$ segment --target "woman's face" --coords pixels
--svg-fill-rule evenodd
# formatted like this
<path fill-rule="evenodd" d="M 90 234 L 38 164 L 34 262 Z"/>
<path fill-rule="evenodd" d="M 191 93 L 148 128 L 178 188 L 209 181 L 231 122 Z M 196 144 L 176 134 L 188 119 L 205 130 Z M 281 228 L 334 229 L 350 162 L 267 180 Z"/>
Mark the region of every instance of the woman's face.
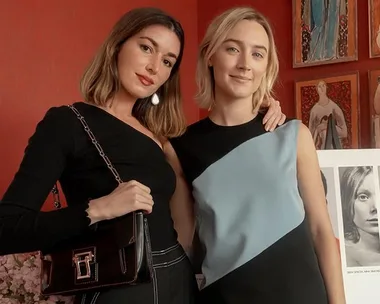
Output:
<path fill-rule="evenodd" d="M 130 95 L 135 98 L 144 98 L 153 94 L 168 80 L 179 55 L 181 46 L 178 38 L 172 30 L 160 25 L 153 25 L 144 29 L 140 32 L 126 41 L 123 45 L 118 55 L 118 61 L 117 65 L 118 73 L 122 88 Z"/>
<path fill-rule="evenodd" d="M 322 81 L 318 83 L 317 87 L 317 91 L 320 96 L 322 96 L 326 95 L 327 87 L 325 82 Z"/>
<path fill-rule="evenodd" d="M 376 205 L 376 197 L 375 193 L 374 184 L 373 173 L 370 173 L 364 178 L 362 183 L 358 189 L 356 195 L 354 203 L 354 222 L 358 229 L 368 233 L 378 235 L 379 231 L 378 222 L 377 210 Z"/>
<path fill-rule="evenodd" d="M 264 27 L 255 21 L 242 20 L 230 31 L 222 44 L 211 58 L 210 63 L 213 69 L 215 84 L 215 91 L 217 96 L 225 95 L 227 97 L 237 99 L 250 98 L 257 91 L 266 72 L 268 64 L 269 50 L 269 39 Z"/>

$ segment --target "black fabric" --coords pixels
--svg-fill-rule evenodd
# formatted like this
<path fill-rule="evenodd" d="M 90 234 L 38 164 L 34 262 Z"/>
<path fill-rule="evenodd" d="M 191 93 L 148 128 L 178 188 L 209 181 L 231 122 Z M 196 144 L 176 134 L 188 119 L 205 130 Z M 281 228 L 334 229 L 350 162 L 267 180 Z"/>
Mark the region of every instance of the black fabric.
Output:
<path fill-rule="evenodd" d="M 0 206 L 0 254 L 24 252 L 39 250 L 47 251 L 58 242 L 90 232 L 90 222 L 85 211 L 88 206 L 88 199 L 94 199 L 109 194 L 117 187 L 117 183 L 73 112 L 66 105 L 50 109 L 37 127 L 27 146 L 20 168 L 3 197 Z M 173 171 L 160 147 L 150 138 L 102 109 L 83 103 L 74 103 L 75 106 L 85 118 L 103 149 L 121 176 L 123 181 L 136 180 L 151 188 L 154 204 L 153 212 L 148 216 L 153 250 L 169 247 L 177 242 L 177 235 L 174 229 L 169 207 L 169 201 L 174 191 L 176 179 Z M 69 207 L 50 212 L 39 211 L 57 179 L 59 180 Z"/>
<path fill-rule="evenodd" d="M 209 303 L 213 299 L 219 299 L 217 303 L 232 304 L 306 304 L 328 304 L 327 294 L 310 238 L 307 219 L 302 224 L 292 231 L 287 235 L 253 259 L 216 282 L 207 287 L 201 291 L 201 304 Z"/>
<path fill-rule="evenodd" d="M 102 292 L 98 295 L 94 294 L 87 294 L 85 298 L 78 296 L 75 304 L 119 304 L 123 303 L 128 304 L 195 304 L 199 303 L 199 294 L 197 284 L 190 265 L 185 253 L 181 247 L 177 247 L 176 249 L 165 254 L 153 257 L 155 273 L 155 278 L 153 282 L 136 286 L 121 287 Z"/>
<path fill-rule="evenodd" d="M 334 117 L 333 114 L 330 114 L 328 120 L 327 131 L 326 136 L 325 145 L 324 149 L 342 149 L 341 143 L 337 132 L 336 126 L 336 122 Z"/>
<path fill-rule="evenodd" d="M 251 141 L 250 147 L 255 153 L 252 159 L 242 153 L 240 159 L 234 158 L 235 162 L 241 161 L 248 169 L 254 163 L 256 170 L 252 172 L 252 187 L 248 189 L 244 201 L 233 201 L 233 195 L 229 203 L 242 212 L 240 217 L 247 221 L 247 225 L 263 216 L 256 213 L 257 217 L 247 218 L 248 208 L 257 204 L 289 206 L 281 216 L 285 219 L 290 213 L 299 211 L 294 209 L 295 201 L 282 201 L 281 197 L 274 201 L 268 201 L 266 193 L 257 188 L 260 183 L 280 180 L 272 189 L 286 193 L 295 189 L 278 189 L 282 179 L 294 180 L 293 188 L 297 188 L 296 168 L 297 136 L 291 136 L 283 129 L 279 128 L 269 135 L 262 124 L 263 115 L 259 114 L 249 122 L 235 126 L 218 126 L 208 118 L 192 125 L 182 137 L 170 140 L 179 158 L 186 177 L 190 183 L 194 183 L 194 193 L 204 201 L 196 205 L 199 222 L 214 221 L 215 230 L 228 230 L 230 239 L 224 234 L 224 245 L 228 247 L 232 240 L 241 239 L 242 249 L 248 237 L 238 231 L 238 224 L 225 227 L 215 215 L 219 211 L 223 213 L 222 208 L 208 209 L 209 206 L 218 206 L 217 198 L 221 197 L 220 193 L 213 193 L 212 189 L 224 193 L 228 187 L 221 185 L 219 189 L 215 180 L 220 180 L 207 169 L 217 165 L 218 161 L 247 141 Z M 201 291 L 201 303 L 240 304 L 327 304 L 327 297 L 324 283 L 318 262 L 307 221 L 301 219 L 291 231 L 287 230 L 281 237 L 252 259 L 221 277 Z M 214 249 L 198 243 L 198 248 L 205 249 L 195 252 L 200 255 L 195 257 L 198 267 L 203 258 L 202 253 L 209 251 L 214 253 L 213 258 L 220 259 L 225 258 L 222 251 L 218 257 Z M 238 170 L 230 170 L 219 174 L 226 174 L 229 183 L 242 183 Z M 274 227 L 280 224 L 278 220 L 279 215 L 274 213 L 266 218 L 265 222 Z M 264 236 L 267 230 L 263 229 L 252 229 L 251 234 L 259 239 Z M 269 147 L 264 144 L 261 136 L 276 138 L 275 144 Z M 201 188 L 197 179 L 203 173 L 208 177 L 201 181 L 214 186 Z M 281 162 L 283 171 L 268 170 L 268 164 L 273 164 L 272 168 L 277 166 Z M 288 149 L 288 145 L 292 145 L 292 158 L 282 158 Z M 250 191 L 263 196 L 257 197 L 257 201 L 250 201 Z M 282 128 L 286 128 L 296 122 L 289 119 Z M 243 181 L 249 185 L 250 178 Z M 228 258 L 237 259 L 236 255 Z M 237 223 L 242 219 L 236 218 Z M 235 167 L 242 167 L 241 163 Z M 300 196 L 298 201 L 302 205 Z M 215 239 L 218 233 L 214 233 Z M 230 168 L 235 165 L 231 163 Z"/>
<path fill-rule="evenodd" d="M 242 143 L 252 138 L 259 136 L 268 132 L 262 122 L 265 114 L 259 113 L 256 117 L 246 123 L 235 126 L 222 126 L 214 124 L 208 117 L 201 120 L 188 127 L 187 132 L 180 137 L 169 139 L 180 161 L 187 180 L 190 184 L 211 164 L 225 155 Z M 291 120 L 287 119 L 285 123 Z"/>
<path fill-rule="evenodd" d="M 47 251 L 53 246 L 62 241 L 85 235 L 93 231 L 87 216 L 88 201 L 108 194 L 114 190 L 118 184 L 84 131 L 82 126 L 72 111 L 66 105 L 49 109 L 30 139 L 19 169 L 3 197 L 0 206 L 0 254 L 27 252 L 38 250 Z M 176 186 L 176 177 L 161 148 L 150 138 L 100 108 L 83 103 L 73 104 L 85 118 L 96 138 L 124 181 L 136 180 L 150 187 L 154 202 L 153 212 L 147 216 L 150 230 L 152 250 L 157 252 L 175 246 L 177 254 L 183 254 L 181 247 L 177 245 L 177 236 L 170 213 L 169 202 Z M 182 256 L 181 262 L 157 270 L 157 281 L 159 293 L 159 303 L 176 304 L 192 304 L 197 290 L 195 278 L 186 256 Z M 158 304 L 152 301 L 152 285 L 146 284 L 140 286 L 112 289 L 100 297 L 98 301 L 90 303 L 125 303 Z M 59 180 L 69 207 L 49 212 L 40 211 L 56 180 Z M 166 260 L 173 262 L 173 257 L 169 255 Z"/>

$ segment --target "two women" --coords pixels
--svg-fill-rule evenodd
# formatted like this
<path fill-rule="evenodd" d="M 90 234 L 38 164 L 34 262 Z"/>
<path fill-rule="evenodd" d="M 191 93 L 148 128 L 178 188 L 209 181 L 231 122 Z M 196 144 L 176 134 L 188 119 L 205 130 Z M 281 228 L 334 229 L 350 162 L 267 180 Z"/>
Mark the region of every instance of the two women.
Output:
<path fill-rule="evenodd" d="M 193 232 L 193 223 L 184 216 L 190 209 L 192 199 L 184 178 L 166 161 L 167 139 L 181 135 L 185 130 L 185 120 L 182 110 L 179 82 L 179 69 L 182 58 L 184 43 L 183 29 L 177 21 L 160 10 L 153 8 L 139 8 L 126 13 L 116 24 L 83 76 L 81 88 L 85 101 L 73 104 L 87 122 L 111 162 L 125 182 L 118 185 L 73 112 L 66 106 L 50 108 L 31 137 L 19 169 L 3 197 L 0 206 L 0 253 L 5 254 L 40 250 L 47 251 L 58 243 L 91 233 L 98 222 L 111 220 L 136 210 L 144 210 L 148 215 L 153 255 L 154 273 L 152 283 L 104 290 L 77 296 L 77 301 L 82 304 L 120 303 L 179 304 L 196 303 L 197 287 L 192 269 L 183 248 Z M 59 179 L 69 207 L 51 212 L 40 212 L 41 207 L 50 191 Z M 274 110 L 275 124 L 282 118 L 280 114 Z"/>

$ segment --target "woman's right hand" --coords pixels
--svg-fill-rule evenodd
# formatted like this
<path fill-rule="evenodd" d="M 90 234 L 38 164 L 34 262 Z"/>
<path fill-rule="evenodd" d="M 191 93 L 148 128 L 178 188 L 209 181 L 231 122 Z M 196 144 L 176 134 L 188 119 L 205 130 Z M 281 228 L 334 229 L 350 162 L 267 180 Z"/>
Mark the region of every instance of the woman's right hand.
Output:
<path fill-rule="evenodd" d="M 103 220 L 107 220 L 122 216 L 131 212 L 139 210 L 145 211 L 147 213 L 151 213 L 154 204 L 153 199 L 150 193 L 150 188 L 134 180 L 117 185 L 119 186 L 116 189 L 108 195 L 97 199 L 90 200 L 88 209 L 86 210 L 91 221 L 91 225 Z"/>

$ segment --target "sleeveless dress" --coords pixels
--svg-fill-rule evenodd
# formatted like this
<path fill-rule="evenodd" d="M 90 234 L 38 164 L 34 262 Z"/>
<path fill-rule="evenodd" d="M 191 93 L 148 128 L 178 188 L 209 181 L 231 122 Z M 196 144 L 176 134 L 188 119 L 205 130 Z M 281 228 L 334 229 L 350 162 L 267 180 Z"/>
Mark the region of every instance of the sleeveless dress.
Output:
<path fill-rule="evenodd" d="M 262 124 L 263 114 L 258 114 L 252 121 L 236 126 L 221 126 L 213 123 L 208 117 L 192 125 L 182 137 L 170 140 L 179 158 L 196 202 L 197 235 L 203 248 L 202 271 L 205 278 L 205 284 L 202 291 L 202 303 L 255 304 L 328 304 L 326 292 L 311 238 L 303 203 L 298 191 L 297 182 L 297 143 L 299 120 L 290 120 L 273 132 L 266 132 Z"/>

